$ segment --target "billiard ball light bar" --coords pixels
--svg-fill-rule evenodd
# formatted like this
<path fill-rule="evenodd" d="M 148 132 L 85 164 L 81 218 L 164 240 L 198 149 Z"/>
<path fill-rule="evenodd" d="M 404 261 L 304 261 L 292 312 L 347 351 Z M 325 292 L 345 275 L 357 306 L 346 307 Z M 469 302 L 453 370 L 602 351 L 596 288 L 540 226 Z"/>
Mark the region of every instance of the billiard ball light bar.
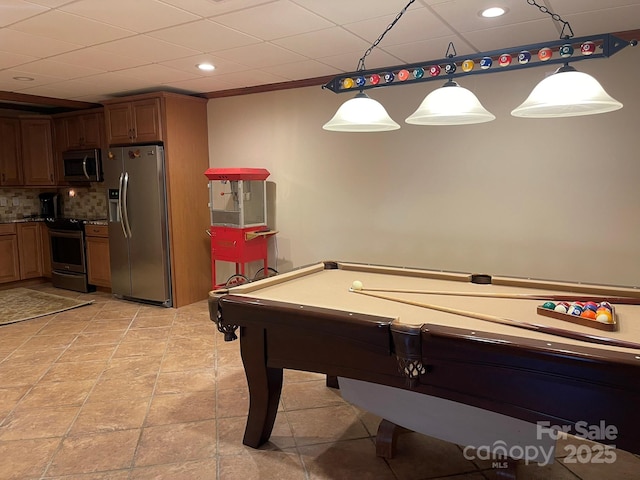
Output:
<path fill-rule="evenodd" d="M 502 72 L 553 64 L 564 64 L 583 60 L 609 57 L 626 47 L 637 45 L 637 40 L 626 41 L 609 33 L 520 46 L 486 52 L 481 52 L 472 56 L 462 55 L 423 62 L 350 72 L 336 76 L 322 87 L 336 93 L 359 91 L 388 86 L 404 85 L 445 79 L 453 79 L 466 76 Z"/>

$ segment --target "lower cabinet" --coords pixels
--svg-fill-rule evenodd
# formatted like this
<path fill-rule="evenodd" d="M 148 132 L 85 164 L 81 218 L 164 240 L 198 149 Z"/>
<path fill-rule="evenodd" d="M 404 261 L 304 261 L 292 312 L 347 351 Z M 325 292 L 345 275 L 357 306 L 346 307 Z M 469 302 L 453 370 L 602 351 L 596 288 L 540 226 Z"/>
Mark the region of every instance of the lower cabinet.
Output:
<path fill-rule="evenodd" d="M 20 269 L 17 234 L 15 224 L 0 224 L 0 283 L 6 283 L 20 280 Z"/>
<path fill-rule="evenodd" d="M 16 223 L 0 224 L 0 283 L 5 283 L 34 278 L 43 277 L 43 249 L 41 228 L 44 226 L 36 222 L 26 222 L 24 223 Z"/>
<path fill-rule="evenodd" d="M 51 278 L 52 274 L 51 259 L 51 242 L 49 234 L 49 230 L 47 226 L 41 221 L 38 225 L 40 232 L 41 241 L 42 249 L 42 268 L 44 277 Z"/>
<path fill-rule="evenodd" d="M 88 283 L 93 285 L 110 288 L 111 284 L 110 259 L 109 250 L 108 227 L 101 225 L 85 225 L 86 247 L 86 251 L 88 275 Z"/>

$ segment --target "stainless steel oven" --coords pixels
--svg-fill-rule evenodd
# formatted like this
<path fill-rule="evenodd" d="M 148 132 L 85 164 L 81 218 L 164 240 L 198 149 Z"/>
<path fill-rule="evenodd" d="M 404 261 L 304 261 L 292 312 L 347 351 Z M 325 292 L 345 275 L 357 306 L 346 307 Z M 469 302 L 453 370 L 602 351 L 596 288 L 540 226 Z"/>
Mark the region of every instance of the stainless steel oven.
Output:
<path fill-rule="evenodd" d="M 83 222 L 75 219 L 58 219 L 45 219 L 49 232 L 51 248 L 52 283 L 55 287 L 84 292 L 94 291 L 95 287 L 88 284 L 84 227 Z"/>

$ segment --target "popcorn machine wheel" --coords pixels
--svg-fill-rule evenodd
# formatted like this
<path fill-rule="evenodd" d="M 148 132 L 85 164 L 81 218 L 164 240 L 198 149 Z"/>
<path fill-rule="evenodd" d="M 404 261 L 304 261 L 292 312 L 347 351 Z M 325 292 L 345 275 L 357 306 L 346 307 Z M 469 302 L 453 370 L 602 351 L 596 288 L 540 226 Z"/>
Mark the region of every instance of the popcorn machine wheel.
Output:
<path fill-rule="evenodd" d="M 231 284 L 243 283 L 249 280 L 246 274 L 246 263 L 262 260 L 263 266 L 254 276 L 267 276 L 276 271 L 268 266 L 268 239 L 278 232 L 267 227 L 266 194 L 266 179 L 270 174 L 266 169 L 248 168 L 210 168 L 204 174 L 209 180 L 209 202 L 211 217 L 211 225 L 208 231 L 211 241 L 212 288 L 216 289 Z M 235 262 L 235 273 L 224 283 L 218 285 L 216 277 L 216 261 Z"/>

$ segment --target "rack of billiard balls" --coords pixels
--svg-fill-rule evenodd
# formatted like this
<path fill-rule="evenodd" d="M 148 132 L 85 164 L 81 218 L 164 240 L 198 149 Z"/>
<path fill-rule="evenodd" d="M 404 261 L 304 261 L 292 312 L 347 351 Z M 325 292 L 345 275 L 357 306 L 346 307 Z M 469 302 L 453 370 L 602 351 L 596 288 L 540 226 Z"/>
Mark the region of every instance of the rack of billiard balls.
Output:
<path fill-rule="evenodd" d="M 538 314 L 594 328 L 602 330 L 612 331 L 617 330 L 617 324 L 615 311 L 613 307 L 610 303 L 605 301 L 599 302 L 592 301 L 584 302 L 556 302 L 548 301 L 537 308 Z"/>

